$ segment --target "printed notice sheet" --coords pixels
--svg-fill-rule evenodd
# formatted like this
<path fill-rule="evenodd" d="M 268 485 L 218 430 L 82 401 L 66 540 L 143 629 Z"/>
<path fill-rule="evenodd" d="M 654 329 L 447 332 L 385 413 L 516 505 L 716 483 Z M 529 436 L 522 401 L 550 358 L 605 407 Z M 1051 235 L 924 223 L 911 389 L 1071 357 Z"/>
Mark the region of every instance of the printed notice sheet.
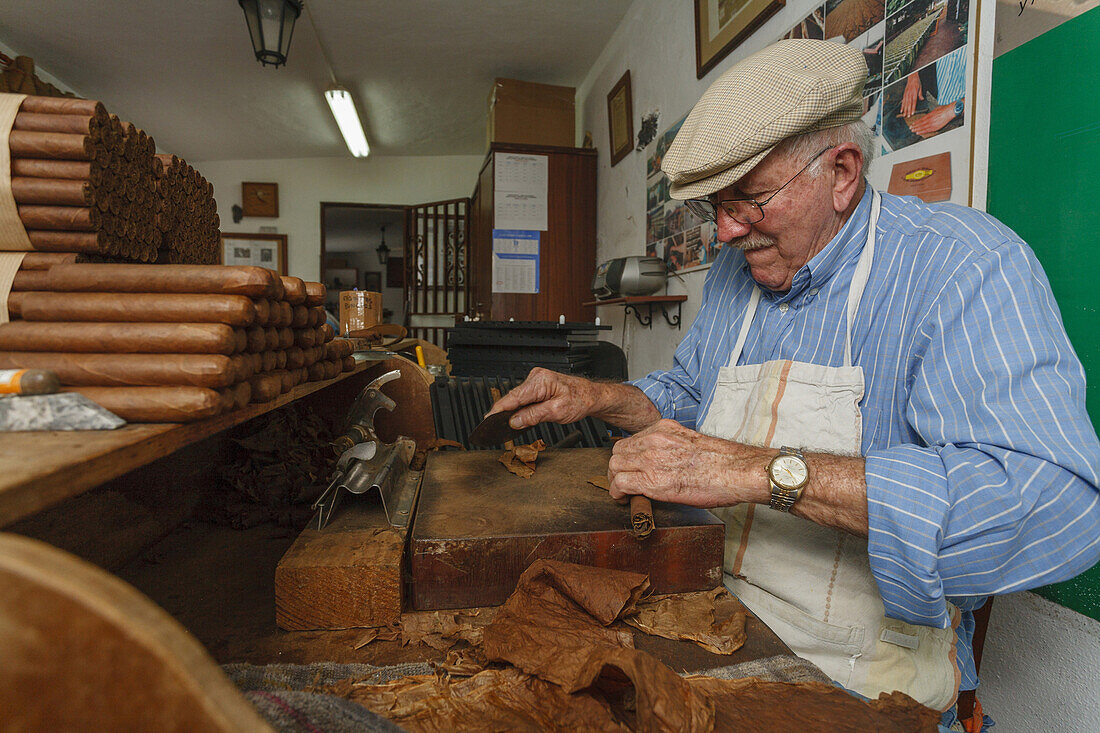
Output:
<path fill-rule="evenodd" d="M 540 235 L 538 231 L 494 229 L 492 235 L 492 293 L 539 293 L 539 257 Z"/>
<path fill-rule="evenodd" d="M 538 231 L 547 231 L 548 171 L 548 157 L 544 155 L 532 155 L 509 153 L 496 153 L 494 172 L 494 227 L 500 229 Z"/>

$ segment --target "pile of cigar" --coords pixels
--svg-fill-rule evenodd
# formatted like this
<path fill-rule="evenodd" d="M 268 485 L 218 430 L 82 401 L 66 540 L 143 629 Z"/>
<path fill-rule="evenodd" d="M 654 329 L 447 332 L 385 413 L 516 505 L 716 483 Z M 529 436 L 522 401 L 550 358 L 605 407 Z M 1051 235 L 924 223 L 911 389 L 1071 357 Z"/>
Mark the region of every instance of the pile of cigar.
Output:
<path fill-rule="evenodd" d="M 334 329 L 324 321 L 324 285 L 278 275 L 264 268 L 184 265 L 86 264 L 73 263 L 74 255 L 28 253 L 7 303 L 12 322 L 0 325 L 0 368 L 35 368 L 56 371 L 64 390 L 79 392 L 130 422 L 187 422 L 273 400 L 303 382 L 329 379 L 355 368 L 350 341 L 335 339 Z"/>
<path fill-rule="evenodd" d="M 156 156 L 158 175 L 157 181 L 158 203 L 156 225 L 161 244 L 158 262 L 178 264 L 217 264 L 220 260 L 220 221 L 213 193 L 213 185 L 185 161 L 173 155 L 158 155 Z"/>
<path fill-rule="evenodd" d="M 11 187 L 19 215 L 34 251 L 73 253 L 145 262 L 156 261 L 160 239 L 156 227 L 158 162 L 153 139 L 136 127 L 108 114 L 101 102 L 72 98 L 29 96 L 23 100 L 9 136 Z"/>

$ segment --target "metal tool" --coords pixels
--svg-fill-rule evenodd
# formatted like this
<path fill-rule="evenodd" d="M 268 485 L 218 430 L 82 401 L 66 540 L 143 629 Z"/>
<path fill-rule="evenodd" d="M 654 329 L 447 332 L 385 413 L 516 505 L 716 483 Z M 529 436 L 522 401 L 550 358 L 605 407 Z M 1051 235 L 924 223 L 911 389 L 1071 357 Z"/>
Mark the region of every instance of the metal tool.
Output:
<path fill-rule="evenodd" d="M 409 471 L 409 465 L 415 450 L 415 443 L 411 438 L 400 437 L 392 444 L 383 443 L 378 438 L 374 428 L 374 417 L 379 409 L 393 410 L 397 403 L 379 391 L 382 385 L 401 376 L 397 369 L 382 375 L 367 385 L 357 398 L 349 412 L 351 424 L 347 431 L 331 445 L 341 453 L 330 484 L 312 506 L 317 512 L 317 530 L 323 529 L 331 520 L 345 492 L 358 495 L 374 490 L 378 490 L 388 522 L 395 528 L 406 527 L 410 518 L 421 473 Z"/>
<path fill-rule="evenodd" d="M 473 446 L 486 448 L 503 444 L 515 438 L 522 432 L 512 428 L 509 423 L 510 419 L 516 411 L 512 410 L 495 413 L 487 417 L 472 430 L 467 441 Z"/>

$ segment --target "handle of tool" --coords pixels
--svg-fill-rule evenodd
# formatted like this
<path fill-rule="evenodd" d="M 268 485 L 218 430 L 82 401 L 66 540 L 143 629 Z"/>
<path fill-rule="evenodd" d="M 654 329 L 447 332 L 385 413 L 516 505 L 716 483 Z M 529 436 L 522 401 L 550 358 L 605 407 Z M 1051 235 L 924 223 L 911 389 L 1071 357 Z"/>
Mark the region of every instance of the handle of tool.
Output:
<path fill-rule="evenodd" d="M 422 368 L 426 368 L 426 363 L 424 358 L 422 346 L 418 344 L 415 349 L 418 365 Z"/>

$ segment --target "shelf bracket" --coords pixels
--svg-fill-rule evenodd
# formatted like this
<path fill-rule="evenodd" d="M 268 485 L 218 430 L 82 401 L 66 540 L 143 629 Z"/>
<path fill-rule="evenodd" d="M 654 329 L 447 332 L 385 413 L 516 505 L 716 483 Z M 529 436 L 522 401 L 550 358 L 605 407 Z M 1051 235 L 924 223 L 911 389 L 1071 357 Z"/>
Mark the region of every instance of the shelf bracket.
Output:
<path fill-rule="evenodd" d="M 682 303 L 677 301 L 676 306 L 676 313 L 674 317 L 670 315 L 663 302 L 660 305 L 662 314 L 664 318 L 669 325 L 678 329 L 679 331 L 681 324 L 681 311 Z"/>
<path fill-rule="evenodd" d="M 624 307 L 624 313 L 633 313 L 642 327 L 651 327 L 652 321 L 652 303 L 648 303 L 648 315 L 644 316 L 641 314 L 640 309 L 633 304 L 628 303 Z"/>

